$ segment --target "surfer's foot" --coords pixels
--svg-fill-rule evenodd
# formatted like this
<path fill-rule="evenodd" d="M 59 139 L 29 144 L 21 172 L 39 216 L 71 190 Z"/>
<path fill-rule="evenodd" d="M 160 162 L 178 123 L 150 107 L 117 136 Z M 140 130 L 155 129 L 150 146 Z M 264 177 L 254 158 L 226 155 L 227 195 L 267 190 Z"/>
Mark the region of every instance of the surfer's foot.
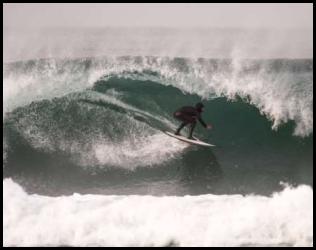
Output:
<path fill-rule="evenodd" d="M 182 135 L 178 132 L 175 132 L 175 135 Z"/>
<path fill-rule="evenodd" d="M 192 140 L 196 140 L 191 136 L 189 136 L 188 139 Z"/>

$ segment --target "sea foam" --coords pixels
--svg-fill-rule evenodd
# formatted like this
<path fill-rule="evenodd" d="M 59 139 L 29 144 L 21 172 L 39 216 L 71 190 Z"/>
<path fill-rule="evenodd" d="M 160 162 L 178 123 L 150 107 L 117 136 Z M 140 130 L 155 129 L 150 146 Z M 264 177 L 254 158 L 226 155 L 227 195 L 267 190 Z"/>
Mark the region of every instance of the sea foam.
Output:
<path fill-rule="evenodd" d="M 246 196 L 238 195 L 214 195 L 210 194 L 197 196 L 169 196 L 165 197 L 126 195 L 118 196 L 86 195 L 74 194 L 70 196 L 50 197 L 28 194 L 18 185 L 10 179 L 5 179 L 3 183 L 4 191 L 3 216 L 4 214 L 3 231 L 4 246 L 166 246 L 170 245 L 177 246 L 313 246 L 313 192 L 311 187 L 303 185 L 296 188 L 286 187 L 281 193 L 275 193 L 270 197 L 251 195 Z"/>

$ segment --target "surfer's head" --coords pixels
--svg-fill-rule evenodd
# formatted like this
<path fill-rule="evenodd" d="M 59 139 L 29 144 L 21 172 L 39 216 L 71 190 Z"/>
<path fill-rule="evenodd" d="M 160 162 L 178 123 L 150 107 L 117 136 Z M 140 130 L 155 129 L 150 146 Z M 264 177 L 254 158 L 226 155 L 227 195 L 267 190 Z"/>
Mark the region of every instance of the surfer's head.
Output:
<path fill-rule="evenodd" d="M 202 112 L 204 107 L 203 103 L 200 102 L 195 105 L 196 109 L 200 112 Z"/>

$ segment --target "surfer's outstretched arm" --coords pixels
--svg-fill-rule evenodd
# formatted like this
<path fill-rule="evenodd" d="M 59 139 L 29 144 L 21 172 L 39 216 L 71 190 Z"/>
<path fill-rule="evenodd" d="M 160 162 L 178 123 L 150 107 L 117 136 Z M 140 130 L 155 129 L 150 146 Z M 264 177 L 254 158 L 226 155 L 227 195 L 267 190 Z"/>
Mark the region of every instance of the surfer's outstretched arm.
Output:
<path fill-rule="evenodd" d="M 205 128 L 210 129 L 212 128 L 211 124 L 206 124 L 201 117 L 201 115 L 198 119 L 199 121 Z"/>
<path fill-rule="evenodd" d="M 205 123 L 201 117 L 201 115 L 198 119 L 201 124 L 206 128 L 207 128 L 207 124 Z"/>

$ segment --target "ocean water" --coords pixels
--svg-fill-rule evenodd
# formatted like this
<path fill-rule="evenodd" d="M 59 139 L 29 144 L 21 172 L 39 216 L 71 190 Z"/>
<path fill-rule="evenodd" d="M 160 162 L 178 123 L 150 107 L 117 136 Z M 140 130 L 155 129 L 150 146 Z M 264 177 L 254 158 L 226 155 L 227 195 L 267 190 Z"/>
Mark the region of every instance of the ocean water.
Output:
<path fill-rule="evenodd" d="M 235 44 L 234 40 L 243 41 L 243 32 L 212 31 L 209 36 L 201 33 L 202 46 L 195 50 L 196 34 L 168 31 L 137 30 L 126 42 L 122 37 L 125 33 L 121 30 L 91 30 L 87 39 L 79 32 L 70 35 L 65 31 L 55 31 L 56 44 L 46 44 L 42 38 L 36 48 L 23 52 L 26 45 L 18 39 L 14 53 L 5 53 L 3 88 L 3 181 L 4 209 L 3 236 L 5 246 L 313 246 L 313 59 L 300 58 L 291 52 L 292 58 L 275 58 L 283 55 L 285 46 L 265 48 L 266 58 L 254 48 Z M 201 100 L 205 105 L 204 120 L 213 126 L 213 130 L 206 130 L 198 124 L 194 135 L 217 146 L 213 148 L 193 146 L 165 135 L 163 131 L 174 131 L 180 123 L 171 116 L 181 106 L 193 105 Z M 207 46 L 210 39 L 215 34 L 217 43 Z M 10 32 L 6 41 L 14 41 L 15 34 Z M 75 53 L 71 48 L 67 41 L 77 46 Z M 184 49 L 183 41 L 190 41 L 188 49 Z M 12 52 L 12 45 L 8 43 L 5 49 Z M 224 47 L 219 45 L 226 38 L 228 42 Z M 174 46 L 163 50 L 172 41 Z"/>

